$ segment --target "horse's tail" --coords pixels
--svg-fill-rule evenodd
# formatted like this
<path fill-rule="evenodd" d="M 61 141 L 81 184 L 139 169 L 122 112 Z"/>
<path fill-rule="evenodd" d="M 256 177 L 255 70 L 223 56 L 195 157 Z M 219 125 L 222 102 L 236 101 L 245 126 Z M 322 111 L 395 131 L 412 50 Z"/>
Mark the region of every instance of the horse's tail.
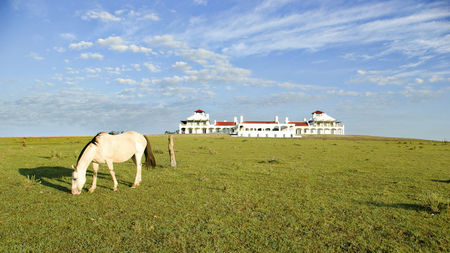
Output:
<path fill-rule="evenodd" d="M 156 161 L 152 151 L 151 148 L 150 142 L 148 138 L 144 135 L 145 138 L 147 142 L 147 145 L 144 152 L 146 159 L 146 166 L 148 170 L 149 166 L 150 164 L 154 170 L 156 165 Z"/>

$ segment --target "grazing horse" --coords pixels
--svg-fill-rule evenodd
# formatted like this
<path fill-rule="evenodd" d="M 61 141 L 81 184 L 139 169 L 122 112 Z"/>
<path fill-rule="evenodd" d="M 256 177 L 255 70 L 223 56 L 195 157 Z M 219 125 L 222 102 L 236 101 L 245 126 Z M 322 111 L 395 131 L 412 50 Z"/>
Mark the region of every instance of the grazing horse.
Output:
<path fill-rule="evenodd" d="M 114 187 L 113 190 L 116 191 L 118 185 L 113 168 L 113 162 L 123 162 L 133 158 L 137 168 L 136 176 L 132 188 L 137 187 L 141 181 L 142 164 L 141 163 L 142 155 L 145 154 L 146 158 L 146 163 L 147 169 L 150 165 L 154 168 L 156 164 L 155 158 L 151 150 L 150 142 L 147 137 L 139 133 L 132 131 L 117 135 L 111 135 L 104 132 L 98 133 L 82 150 L 78 158 L 76 167 L 72 166 L 74 170 L 72 176 L 72 194 L 80 194 L 86 181 L 86 172 L 88 167 L 91 162 L 93 163 L 93 180 L 92 185 L 89 191 L 91 193 L 95 190 L 97 182 L 97 173 L 99 169 L 99 164 L 107 164 L 114 183 Z"/>

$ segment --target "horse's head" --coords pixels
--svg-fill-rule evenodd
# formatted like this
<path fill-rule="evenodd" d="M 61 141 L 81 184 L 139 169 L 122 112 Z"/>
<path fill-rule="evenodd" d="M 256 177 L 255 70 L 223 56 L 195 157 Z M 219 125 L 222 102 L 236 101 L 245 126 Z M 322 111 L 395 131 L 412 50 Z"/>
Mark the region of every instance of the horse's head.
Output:
<path fill-rule="evenodd" d="M 72 166 L 72 167 L 74 170 L 72 174 L 72 194 L 77 195 L 81 194 L 82 190 L 83 187 L 86 181 L 86 174 L 84 173 L 79 173 L 79 169 L 78 171 L 76 167 L 75 169 L 73 165 Z"/>

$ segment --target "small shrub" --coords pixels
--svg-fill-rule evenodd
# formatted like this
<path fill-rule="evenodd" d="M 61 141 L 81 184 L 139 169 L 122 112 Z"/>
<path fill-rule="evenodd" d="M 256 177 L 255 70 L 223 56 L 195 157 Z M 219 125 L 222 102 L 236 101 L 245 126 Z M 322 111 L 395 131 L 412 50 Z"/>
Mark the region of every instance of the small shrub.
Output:
<path fill-rule="evenodd" d="M 61 158 L 62 158 L 62 154 L 59 152 L 57 152 L 53 150 L 51 150 L 50 155 L 50 159 Z"/>
<path fill-rule="evenodd" d="M 244 168 L 242 163 L 233 163 L 234 168 L 239 170 Z"/>
<path fill-rule="evenodd" d="M 159 149 L 154 149 L 153 152 L 155 154 L 164 154 L 164 151 L 163 151 Z"/>
<path fill-rule="evenodd" d="M 27 147 L 27 144 L 25 139 L 23 139 L 22 144 L 23 147 Z"/>
<path fill-rule="evenodd" d="M 268 163 L 275 164 L 279 164 L 280 162 L 279 161 L 274 158 L 276 157 L 273 157 L 269 159 L 268 162 Z"/>
<path fill-rule="evenodd" d="M 430 193 L 425 194 L 422 199 L 425 203 L 425 206 L 430 212 L 435 213 L 440 213 L 440 212 L 445 210 L 448 209 L 449 202 L 447 204 L 443 197 L 438 194 L 433 192 L 428 192 Z"/>
<path fill-rule="evenodd" d="M 200 150 L 204 150 L 206 151 L 210 154 L 216 154 L 218 153 L 214 150 L 208 147 L 204 146 L 200 146 L 199 148 Z"/>
<path fill-rule="evenodd" d="M 36 176 L 34 175 L 28 175 L 25 180 L 26 182 L 27 183 L 31 185 L 40 184 L 41 182 L 40 178 L 36 178 Z"/>

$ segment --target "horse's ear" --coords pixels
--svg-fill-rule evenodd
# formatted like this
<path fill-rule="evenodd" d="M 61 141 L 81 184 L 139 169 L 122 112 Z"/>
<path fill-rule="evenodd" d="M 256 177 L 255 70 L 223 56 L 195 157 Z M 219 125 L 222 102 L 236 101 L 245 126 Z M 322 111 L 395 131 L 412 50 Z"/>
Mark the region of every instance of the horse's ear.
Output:
<path fill-rule="evenodd" d="M 72 169 L 75 170 L 74 165 L 72 165 Z"/>

